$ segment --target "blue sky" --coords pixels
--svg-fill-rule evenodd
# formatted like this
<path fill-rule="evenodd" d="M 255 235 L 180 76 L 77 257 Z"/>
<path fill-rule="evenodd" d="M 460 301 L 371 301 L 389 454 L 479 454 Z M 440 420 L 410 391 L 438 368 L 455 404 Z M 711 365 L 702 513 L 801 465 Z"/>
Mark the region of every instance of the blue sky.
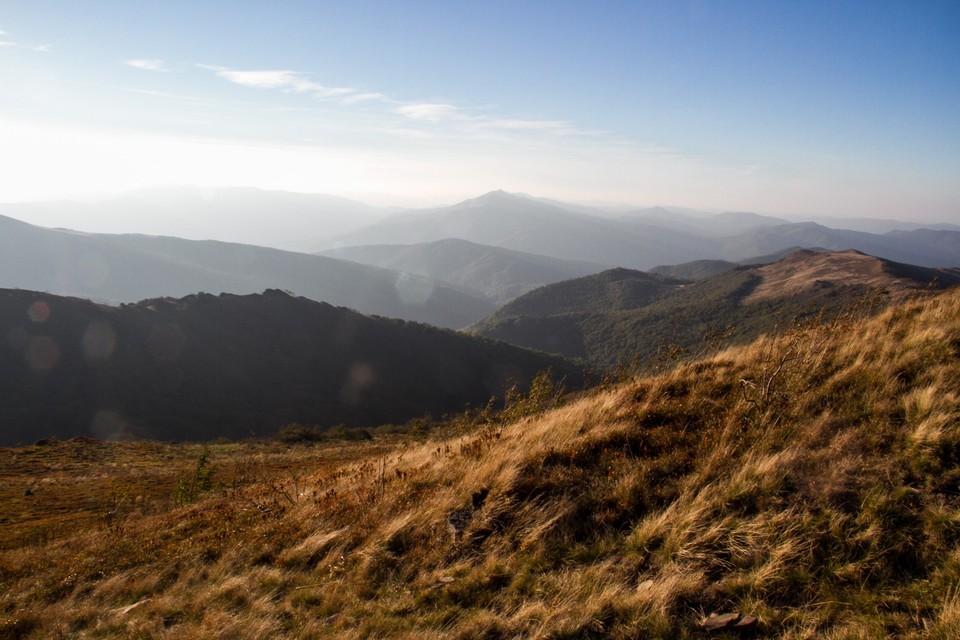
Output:
<path fill-rule="evenodd" d="M 251 186 L 345 195 L 376 201 L 447 203 L 499 188 L 568 200 L 672 205 L 772 213 L 868 216 L 960 222 L 960 2 L 919 0 L 900 2 L 743 2 L 702 0 L 663 2 L 400 2 L 179 2 L 6 0 L 0 11 L 0 201 L 43 199 L 166 183 Z"/>

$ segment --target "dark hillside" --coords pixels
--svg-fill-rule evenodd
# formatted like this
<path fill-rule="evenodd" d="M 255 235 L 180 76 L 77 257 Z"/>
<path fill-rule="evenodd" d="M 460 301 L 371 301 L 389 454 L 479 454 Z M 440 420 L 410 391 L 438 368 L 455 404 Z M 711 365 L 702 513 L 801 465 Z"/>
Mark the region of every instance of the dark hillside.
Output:
<path fill-rule="evenodd" d="M 605 367 L 638 359 L 645 362 L 654 356 L 661 346 L 677 344 L 691 346 L 708 334 L 743 319 L 738 303 L 751 292 L 761 279 L 742 267 L 682 288 L 644 307 L 622 310 L 604 311 L 601 306 L 595 311 L 569 312 L 546 316 L 502 316 L 498 313 L 470 328 L 476 334 L 548 352 L 586 360 L 596 366 Z M 753 336 L 774 326 L 776 319 L 758 314 L 740 329 Z"/>
<path fill-rule="evenodd" d="M 366 316 L 277 291 L 248 296 L 199 294 L 180 299 L 159 299 L 118 307 L 100 306 L 88 301 L 17 290 L 2 290 L 0 298 L 0 444 L 29 442 L 48 435 L 203 440 L 219 437 L 268 436 L 285 424 L 369 426 L 461 410 L 466 403 L 480 404 L 501 393 L 512 378 L 522 383 L 549 366 L 560 376 L 575 376 L 575 370 L 563 360 L 419 324 Z"/>
<path fill-rule="evenodd" d="M 647 305 L 659 298 L 674 292 L 689 281 L 622 268 L 616 268 L 592 275 L 561 282 L 535 289 L 500 308 L 491 318 L 505 318 L 517 316 L 540 317 L 573 312 L 594 311 L 616 311 L 633 309 Z"/>
<path fill-rule="evenodd" d="M 661 265 L 651 268 L 648 272 L 665 276 L 689 280 L 697 280 L 716 275 L 724 272 L 736 267 L 738 263 L 721 260 L 697 260 L 695 261 L 674 265 Z"/>

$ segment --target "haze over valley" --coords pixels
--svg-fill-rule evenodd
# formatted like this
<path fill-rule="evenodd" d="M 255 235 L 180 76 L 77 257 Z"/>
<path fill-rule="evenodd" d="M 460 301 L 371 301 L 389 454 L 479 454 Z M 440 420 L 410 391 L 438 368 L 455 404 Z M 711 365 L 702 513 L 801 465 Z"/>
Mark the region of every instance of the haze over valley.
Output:
<path fill-rule="evenodd" d="M 903 1 L 527 0 L 97 2 L 8 0 L 0 5 L 0 640 L 54 638 L 596 638 L 629 638 L 960 638 L 960 3 L 948 0 Z"/>

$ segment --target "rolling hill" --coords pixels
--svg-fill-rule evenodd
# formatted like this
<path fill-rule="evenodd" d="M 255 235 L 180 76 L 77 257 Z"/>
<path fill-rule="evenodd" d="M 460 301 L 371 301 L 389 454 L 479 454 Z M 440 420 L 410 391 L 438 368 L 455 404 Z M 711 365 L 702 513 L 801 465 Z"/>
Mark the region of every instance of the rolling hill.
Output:
<path fill-rule="evenodd" d="M 675 286 L 629 308 L 610 308 L 603 290 L 611 272 L 546 287 L 524 295 L 470 328 L 471 333 L 553 353 L 584 359 L 599 367 L 634 361 L 642 364 L 656 357 L 659 351 L 670 345 L 692 350 L 721 336 L 743 343 L 795 317 L 825 311 L 830 314 L 851 306 L 872 292 L 883 291 L 887 300 L 897 300 L 930 286 L 945 287 L 960 284 L 960 269 L 933 269 L 891 262 L 852 251 L 825 253 L 801 250 L 769 265 L 741 266 L 685 286 Z M 582 306 L 569 305 L 567 300 L 583 300 Z M 537 313 L 538 308 L 557 311 L 552 314 Z M 527 300 L 537 300 L 536 305 L 528 305 Z M 572 291 L 587 290 L 574 296 Z"/>
<path fill-rule="evenodd" d="M 405 245 L 375 245 L 343 247 L 321 252 L 326 256 L 425 276 L 482 294 L 501 304 L 540 286 L 602 271 L 605 267 L 600 265 L 559 259 L 475 243 L 464 240 L 451 238 L 428 243 Z"/>
<path fill-rule="evenodd" d="M 275 290 L 246 296 L 198 294 L 179 299 L 165 298 L 112 307 L 77 299 L 19 290 L 0 291 L 0 444 L 26 443 L 48 435 L 201 440 L 269 435 L 285 424 L 371 426 L 461 410 L 466 403 L 481 404 L 503 392 L 512 378 L 522 384 L 547 367 L 574 383 L 578 370 L 560 359 L 419 324 L 370 317 Z"/>
<path fill-rule="evenodd" d="M 460 431 L 441 426 L 425 441 L 384 438 L 356 445 L 174 447 L 152 443 L 56 442 L 0 452 L 0 567 L 0 637 L 92 637 L 501 638 L 705 639 L 710 638 L 897 638 L 949 640 L 960 636 L 960 512 L 957 499 L 960 488 L 960 290 L 899 304 L 871 320 L 842 315 L 689 362 L 660 375 L 631 379 L 514 419 L 496 418 Z"/>
<path fill-rule="evenodd" d="M 544 317 L 591 310 L 620 311 L 634 309 L 649 305 L 655 300 L 671 293 L 690 282 L 634 270 L 616 268 L 592 275 L 556 283 L 539 288 L 524 295 L 498 309 L 489 319 L 495 320 L 512 317 Z"/>
<path fill-rule="evenodd" d="M 202 291 L 213 293 L 254 293 L 270 288 L 289 290 L 312 299 L 356 309 L 362 313 L 420 321 L 448 328 L 461 328 L 493 311 L 493 302 L 427 278 L 331 258 L 248 245 L 153 236 L 90 234 L 38 227 L 0 216 L 0 287 L 42 291 L 115 303 L 167 296 L 179 297 Z"/>

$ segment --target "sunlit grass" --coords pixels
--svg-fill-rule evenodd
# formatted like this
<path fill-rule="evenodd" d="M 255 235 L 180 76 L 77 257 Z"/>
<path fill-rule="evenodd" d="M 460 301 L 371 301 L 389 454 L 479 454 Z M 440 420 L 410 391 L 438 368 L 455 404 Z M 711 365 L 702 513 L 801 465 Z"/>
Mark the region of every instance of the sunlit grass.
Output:
<path fill-rule="evenodd" d="M 210 446 L 211 483 L 181 507 L 173 498 L 179 480 L 196 474 L 202 446 L 76 442 L 1 451 L 0 499 L 6 519 L 0 554 L 0 637 L 401 637 L 700 638 L 700 622 L 711 612 L 737 611 L 758 616 L 760 637 L 955 637 L 960 619 L 960 398 L 960 293 L 948 293 L 889 310 L 873 320 L 850 315 L 804 326 L 654 376 L 606 386 L 556 407 L 553 400 L 529 405 L 508 418 L 492 415 L 435 426 L 431 435 L 377 437 L 370 442 L 299 445 L 257 443 Z M 446 522 L 455 509 L 473 514 L 458 542 Z M 471 496 L 483 487 L 490 492 L 476 509 Z"/>

